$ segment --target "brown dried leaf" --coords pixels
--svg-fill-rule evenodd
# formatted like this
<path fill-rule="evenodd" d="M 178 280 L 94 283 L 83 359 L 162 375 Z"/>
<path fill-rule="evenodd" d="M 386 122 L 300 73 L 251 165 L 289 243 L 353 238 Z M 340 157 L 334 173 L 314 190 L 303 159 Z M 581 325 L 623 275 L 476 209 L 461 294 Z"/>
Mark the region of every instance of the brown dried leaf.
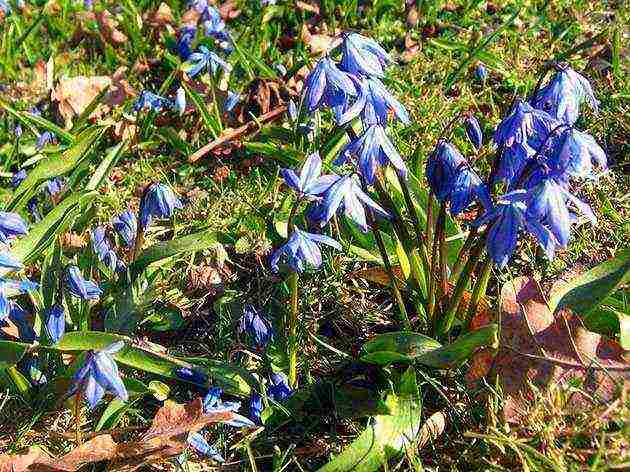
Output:
<path fill-rule="evenodd" d="M 307 11 L 312 13 L 318 16 L 320 12 L 319 5 L 315 4 L 313 4 L 298 0 L 297 2 L 296 0 L 296 8 L 303 11 Z"/>
<path fill-rule="evenodd" d="M 87 245 L 87 236 L 84 234 L 80 234 L 72 232 L 67 232 L 63 234 L 61 241 L 62 247 L 67 250 L 76 251 L 85 248 Z"/>
<path fill-rule="evenodd" d="M 64 119 L 68 129 L 72 126 L 72 118 L 81 114 L 100 93 L 112 84 L 111 78 L 106 76 L 98 76 L 92 77 L 78 76 L 59 81 L 56 87 L 51 94 L 51 99 L 58 102 L 58 108 L 59 112 Z"/>
<path fill-rule="evenodd" d="M 228 0 L 218 7 L 218 10 L 223 20 L 229 20 L 237 18 L 240 15 L 241 11 L 237 9 L 237 5 L 235 0 Z"/>
<path fill-rule="evenodd" d="M 175 22 L 172 12 L 170 8 L 166 3 L 162 2 L 156 11 L 149 15 L 148 22 L 151 25 L 157 27 L 163 27 L 167 25 L 173 25 Z"/>
<path fill-rule="evenodd" d="M 125 43 L 127 40 L 127 36 L 118 29 L 118 22 L 108 10 L 104 10 L 101 12 L 97 12 L 95 16 L 101 33 L 105 39 L 107 41 L 113 45 L 117 45 Z"/>
<path fill-rule="evenodd" d="M 318 54 L 325 53 L 338 45 L 341 41 L 340 37 L 331 36 L 327 34 L 314 34 L 310 32 L 306 23 L 302 25 L 301 38 L 304 43 L 308 45 L 311 54 Z"/>

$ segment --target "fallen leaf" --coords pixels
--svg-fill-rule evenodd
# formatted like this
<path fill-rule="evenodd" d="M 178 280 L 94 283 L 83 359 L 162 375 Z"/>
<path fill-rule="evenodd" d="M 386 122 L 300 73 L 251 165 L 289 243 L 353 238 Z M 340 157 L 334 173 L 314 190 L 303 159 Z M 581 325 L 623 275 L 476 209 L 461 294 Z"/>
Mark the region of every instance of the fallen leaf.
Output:
<path fill-rule="evenodd" d="M 312 4 L 302 1 L 298 0 L 297 2 L 296 0 L 296 8 L 303 11 L 307 11 L 312 13 L 316 15 L 319 15 L 320 11 L 319 6 L 316 4 Z"/>
<path fill-rule="evenodd" d="M 175 23 L 172 12 L 170 8 L 166 3 L 162 2 L 156 11 L 149 15 L 148 22 L 151 25 L 157 27 L 163 27 L 167 25 L 171 25 Z"/>
<path fill-rule="evenodd" d="M 95 14 L 99 27 L 100 31 L 106 41 L 114 45 L 124 44 L 128 40 L 125 34 L 118 29 L 118 22 L 108 10 L 104 10 Z"/>
<path fill-rule="evenodd" d="M 66 129 L 72 127 L 72 120 L 75 116 L 79 116 L 102 91 L 109 87 L 112 81 L 110 77 L 104 76 L 87 77 L 85 76 L 77 76 L 68 79 L 60 80 L 51 95 L 51 99 L 57 102 L 59 112 L 64 119 L 66 124 Z"/>
<path fill-rule="evenodd" d="M 229 0 L 218 6 L 218 10 L 223 20 L 229 20 L 237 18 L 241 12 L 238 8 L 235 0 Z"/>
<path fill-rule="evenodd" d="M 325 53 L 340 44 L 341 38 L 337 36 L 333 36 L 326 34 L 321 34 L 311 33 L 306 23 L 302 25 L 301 37 L 302 41 L 308 46 L 311 53 L 315 55 L 318 54 Z"/>

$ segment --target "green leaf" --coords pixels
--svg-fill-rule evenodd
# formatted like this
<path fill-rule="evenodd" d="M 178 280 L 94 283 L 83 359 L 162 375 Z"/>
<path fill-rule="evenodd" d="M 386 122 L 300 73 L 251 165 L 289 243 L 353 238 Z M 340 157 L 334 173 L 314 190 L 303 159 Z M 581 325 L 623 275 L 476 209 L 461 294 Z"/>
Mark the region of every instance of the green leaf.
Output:
<path fill-rule="evenodd" d="M 622 348 L 626 350 L 630 349 L 630 315 L 622 312 L 612 307 L 606 306 L 602 306 L 592 310 L 582 317 L 584 324 L 588 330 L 614 338 L 618 335 Z"/>
<path fill-rule="evenodd" d="M 68 228 L 74 218 L 90 204 L 92 203 L 95 193 L 93 192 L 83 192 L 70 195 L 59 204 L 42 220 L 33 226 L 27 235 L 17 240 L 13 245 L 12 252 L 14 256 L 25 264 L 29 263 L 36 258 L 52 244 L 56 237 Z"/>
<path fill-rule="evenodd" d="M 431 338 L 421 334 L 408 332 L 392 332 L 378 335 L 372 340 L 366 343 L 362 349 L 366 354 L 362 358 L 363 361 L 382 365 L 386 365 L 396 362 L 412 362 L 417 358 L 422 355 L 442 347 L 439 342 Z"/>
<path fill-rule="evenodd" d="M 210 112 L 204 100 L 196 91 L 192 89 L 183 82 L 182 81 L 182 86 L 189 97 L 195 106 L 199 111 L 205 123 L 208 128 L 212 133 L 215 139 L 220 135 L 221 131 L 221 124 L 217 122 L 216 118 Z"/>
<path fill-rule="evenodd" d="M 390 394 L 384 402 L 390 413 L 375 416 L 360 436 L 349 446 L 344 449 L 341 454 L 319 469 L 319 472 L 369 472 L 379 470 L 391 459 L 401 456 L 407 448 L 412 448 L 421 427 L 422 418 L 420 396 L 407 394 L 415 389 L 410 388 L 410 383 L 415 381 L 415 374 L 405 373 L 406 379 L 401 386 L 401 395 Z"/>
<path fill-rule="evenodd" d="M 484 327 L 461 336 L 453 343 L 425 353 L 416 357 L 417 362 L 427 366 L 439 369 L 447 369 L 455 367 L 467 359 L 479 348 L 489 346 L 497 347 L 498 343 L 498 328 L 496 324 L 492 324 Z"/>
<path fill-rule="evenodd" d="M 7 206 L 7 211 L 17 211 L 24 207 L 33 194 L 37 186 L 44 181 L 48 179 L 66 174 L 79 166 L 88 155 L 90 149 L 102 136 L 105 130 L 104 128 L 92 128 L 81 133 L 72 147 L 58 155 L 41 160 L 38 164 L 28 175 L 15 191 L 13 198 Z"/>
<path fill-rule="evenodd" d="M 86 190 L 97 190 L 102 185 L 103 185 L 107 177 L 126 149 L 127 143 L 128 142 L 124 141 L 109 149 L 109 151 L 105 157 L 101 162 L 90 179 L 86 187 Z"/>
<path fill-rule="evenodd" d="M 154 245 L 141 252 L 138 257 L 130 267 L 131 273 L 136 276 L 146 269 L 150 264 L 175 255 L 205 250 L 213 245 L 217 242 L 217 237 L 216 233 L 208 231 L 203 231 L 165 242 L 161 242 Z"/>
<path fill-rule="evenodd" d="M 30 347 L 28 344 L 10 341 L 6 341 L 0 340 L 0 371 L 4 370 L 18 363 L 26 353 Z"/>
<path fill-rule="evenodd" d="M 591 310 L 600 305 L 604 299 L 610 295 L 617 287 L 630 281 L 630 248 L 619 252 L 613 259 L 604 262 L 567 283 L 553 289 L 550 295 L 549 308 L 552 312 L 562 308 L 568 308 L 579 314 L 585 315 Z"/>
<path fill-rule="evenodd" d="M 0 100 L 0 106 L 24 125 L 30 126 L 34 125 L 38 127 L 43 128 L 48 131 L 52 132 L 65 142 L 72 143 L 75 141 L 75 137 L 70 133 L 57 125 L 44 118 L 30 113 L 18 111 L 14 109 L 4 102 Z"/>

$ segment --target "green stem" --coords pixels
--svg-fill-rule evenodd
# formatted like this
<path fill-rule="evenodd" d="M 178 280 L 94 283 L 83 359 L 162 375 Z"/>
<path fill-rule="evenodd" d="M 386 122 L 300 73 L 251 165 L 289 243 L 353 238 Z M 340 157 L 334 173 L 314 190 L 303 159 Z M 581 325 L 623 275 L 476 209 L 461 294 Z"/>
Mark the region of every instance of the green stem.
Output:
<path fill-rule="evenodd" d="M 432 322 L 435 327 L 435 310 L 440 298 L 438 293 L 439 287 L 436 290 L 436 279 L 439 281 L 438 275 L 440 262 L 440 255 L 439 244 L 443 230 L 443 224 L 445 213 L 445 206 L 441 204 L 436 223 L 436 228 L 433 240 L 430 259 L 428 298 L 427 316 Z"/>
<path fill-rule="evenodd" d="M 478 233 L 478 228 L 474 226 L 470 231 L 465 241 L 458 254 L 458 258 L 451 271 L 450 282 L 456 280 L 459 276 L 465 264 L 466 260 L 465 256 L 470 250 L 473 244 Z"/>
<path fill-rule="evenodd" d="M 289 282 L 291 294 L 291 309 L 288 324 L 288 347 L 289 369 L 289 384 L 292 389 L 296 389 L 298 385 L 297 366 L 297 334 L 298 312 L 298 285 L 299 277 L 297 272 L 293 271 L 290 275 Z"/>
<path fill-rule="evenodd" d="M 137 225 L 136 236 L 134 245 L 131 257 L 131 262 L 135 261 L 144 243 L 144 229 L 141 224 L 140 219 L 138 217 Z"/>
<path fill-rule="evenodd" d="M 246 450 L 250 464 L 252 472 L 258 472 L 258 471 L 253 450 L 251 446 L 251 442 L 247 440 L 246 445 Z"/>
<path fill-rule="evenodd" d="M 492 271 L 492 260 L 487 256 L 482 265 L 481 273 L 477 281 L 476 281 L 470 301 L 468 305 L 468 309 L 464 324 L 465 328 L 462 332 L 463 334 L 469 331 L 471 322 L 475 315 L 476 314 L 481 297 L 485 295 L 487 287 Z"/>

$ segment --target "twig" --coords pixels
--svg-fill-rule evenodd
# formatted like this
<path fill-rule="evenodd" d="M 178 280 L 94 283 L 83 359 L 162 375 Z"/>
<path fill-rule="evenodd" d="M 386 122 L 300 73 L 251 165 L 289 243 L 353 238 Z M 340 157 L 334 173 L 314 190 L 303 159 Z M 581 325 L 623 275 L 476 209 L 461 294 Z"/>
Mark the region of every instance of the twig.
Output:
<path fill-rule="evenodd" d="M 205 145 L 189 156 L 188 161 L 189 163 L 193 163 L 200 159 L 213 149 L 243 134 L 250 132 L 259 127 L 261 123 L 275 119 L 287 111 L 287 106 L 283 105 L 260 116 L 255 120 L 253 120 L 240 127 L 236 128 L 224 133 L 216 139 Z"/>

